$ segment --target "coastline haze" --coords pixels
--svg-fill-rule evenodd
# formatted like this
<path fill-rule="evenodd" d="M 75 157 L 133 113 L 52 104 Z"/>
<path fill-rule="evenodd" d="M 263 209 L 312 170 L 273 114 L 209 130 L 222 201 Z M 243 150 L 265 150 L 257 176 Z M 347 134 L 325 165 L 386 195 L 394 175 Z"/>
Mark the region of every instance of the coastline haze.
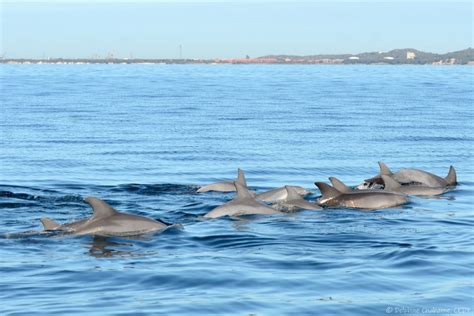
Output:
<path fill-rule="evenodd" d="M 436 1 L 419 1 L 412 3 L 335 2 L 297 3 L 263 1 L 258 3 L 207 2 L 191 3 L 150 3 L 145 1 L 138 3 L 50 3 L 2 2 L 2 29 L 1 54 L 6 58 L 88 58 L 112 56 L 116 58 L 214 58 L 256 57 L 275 54 L 296 55 L 359 53 L 365 51 L 388 51 L 394 48 L 412 48 L 439 53 L 461 50 L 472 46 L 472 5 L 468 2 L 449 3 Z"/>

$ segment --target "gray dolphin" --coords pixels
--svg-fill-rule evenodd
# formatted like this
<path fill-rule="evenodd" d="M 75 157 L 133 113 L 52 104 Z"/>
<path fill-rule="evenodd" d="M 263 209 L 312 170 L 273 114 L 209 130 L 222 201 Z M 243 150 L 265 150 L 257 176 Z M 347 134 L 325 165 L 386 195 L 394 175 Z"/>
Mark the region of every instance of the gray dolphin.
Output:
<path fill-rule="evenodd" d="M 402 185 L 390 177 L 386 175 L 381 175 L 382 179 L 384 183 L 383 189 L 371 189 L 370 192 L 379 192 L 383 191 L 387 192 L 398 193 L 409 195 L 428 196 L 433 196 L 442 194 L 450 190 L 446 187 L 438 187 L 438 188 L 421 185 Z M 329 179 L 334 187 L 341 192 L 345 193 L 357 191 L 347 186 L 341 181 L 334 177 L 330 177 Z"/>
<path fill-rule="evenodd" d="M 288 196 L 288 195 L 287 187 L 294 189 L 299 196 L 305 196 L 309 194 L 310 194 L 310 192 L 300 186 L 283 186 L 285 187 L 281 187 L 264 192 L 256 195 L 256 198 L 263 201 L 270 203 L 272 203 L 287 200 Z"/>
<path fill-rule="evenodd" d="M 93 215 L 91 218 L 63 225 L 59 224 L 48 218 L 42 218 L 41 221 L 45 230 L 64 231 L 72 233 L 76 235 L 85 235 L 87 234 L 101 236 L 130 236 L 163 230 L 169 226 L 158 221 L 141 216 L 121 213 L 105 202 L 99 199 L 92 197 L 88 197 L 83 200 L 93 208 Z"/>
<path fill-rule="evenodd" d="M 223 216 L 235 216 L 255 214 L 281 214 L 281 212 L 257 201 L 252 193 L 247 188 L 236 182 L 235 181 L 235 185 L 237 192 L 237 194 L 235 198 L 229 202 L 214 209 L 203 216 L 206 218 L 215 218 Z"/>
<path fill-rule="evenodd" d="M 211 191 L 226 192 L 231 192 L 236 191 L 236 186 L 235 188 L 234 182 L 236 182 L 240 184 L 245 187 L 247 187 L 247 185 L 245 177 L 243 170 L 242 171 L 239 167 L 238 172 L 238 176 L 236 180 L 234 181 L 226 181 L 214 183 L 200 187 L 197 191 L 199 193 Z"/>
<path fill-rule="evenodd" d="M 377 191 L 362 191 L 342 192 L 327 184 L 322 182 L 314 182 L 321 192 L 322 196 L 318 201 L 318 204 L 325 206 L 339 206 L 351 208 L 372 209 L 378 209 L 394 207 L 407 203 L 409 201 L 407 197 L 403 195 L 389 192 Z"/>
<path fill-rule="evenodd" d="M 429 172 L 417 169 L 402 169 L 399 171 L 394 173 L 382 162 L 378 162 L 380 169 L 379 175 L 373 177 L 365 180 L 363 184 L 360 185 L 356 188 L 363 189 L 370 188 L 372 184 L 383 184 L 382 175 L 386 175 L 390 177 L 396 181 L 402 184 L 421 184 L 426 186 L 435 188 L 442 187 L 453 186 L 457 184 L 457 177 L 456 172 L 453 166 L 450 166 L 448 174 L 445 178 L 440 177 Z"/>
<path fill-rule="evenodd" d="M 422 185 L 402 185 L 389 176 L 385 175 L 381 175 L 384 182 L 384 190 L 387 191 L 400 193 L 410 195 L 427 196 L 431 196 L 440 195 L 448 191 L 448 187 L 430 187 Z"/>
<path fill-rule="evenodd" d="M 294 187 L 290 186 L 286 186 L 284 187 L 287 191 L 287 199 L 279 203 L 287 208 L 294 209 L 299 209 L 316 210 L 320 210 L 323 208 L 322 207 L 314 203 L 312 203 L 306 200 L 298 193 Z"/>

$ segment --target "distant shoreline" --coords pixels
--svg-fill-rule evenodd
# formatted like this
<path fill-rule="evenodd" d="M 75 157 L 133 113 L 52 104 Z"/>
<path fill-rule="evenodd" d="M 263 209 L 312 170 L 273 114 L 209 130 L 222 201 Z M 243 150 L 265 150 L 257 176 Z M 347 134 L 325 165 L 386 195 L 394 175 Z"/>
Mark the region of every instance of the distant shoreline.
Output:
<path fill-rule="evenodd" d="M 211 59 L 187 59 L 183 58 L 177 59 L 131 58 L 118 58 L 111 56 L 104 58 L 43 58 L 39 59 L 29 58 L 0 58 L 0 64 L 318 64 L 328 64 L 332 65 L 337 64 L 351 65 L 358 64 L 393 65 L 474 65 L 474 49 L 468 48 L 463 50 L 444 54 L 438 54 L 420 51 L 415 49 L 397 49 L 386 52 L 369 52 L 352 55 L 353 54 L 332 54 L 304 56 L 286 55 L 271 55 L 254 58 L 247 56 L 245 58 Z"/>
<path fill-rule="evenodd" d="M 8 61 L 0 61 L 0 64 L 7 65 L 329 65 L 351 65 L 380 66 L 384 65 L 399 66 L 408 66 L 406 65 L 419 66 L 435 65 L 444 66 L 474 66 L 474 61 L 462 64 L 458 63 L 450 63 L 446 62 L 440 63 L 365 63 L 361 62 L 357 63 L 321 63 L 301 62 L 297 63 L 283 62 L 284 63 L 276 62 L 272 63 L 268 62 L 264 63 L 260 62 L 189 62 L 171 61 L 161 62 L 151 61 L 147 62 L 131 61 L 107 61 L 103 60 L 83 62 L 84 61 L 70 60 L 55 61 L 35 60 L 10 60 Z"/>

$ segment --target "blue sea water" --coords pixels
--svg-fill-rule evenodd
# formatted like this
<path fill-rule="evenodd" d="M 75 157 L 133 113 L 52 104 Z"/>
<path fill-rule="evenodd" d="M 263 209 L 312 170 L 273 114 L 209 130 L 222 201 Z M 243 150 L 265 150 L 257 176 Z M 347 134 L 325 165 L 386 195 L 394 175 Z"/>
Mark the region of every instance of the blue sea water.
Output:
<path fill-rule="evenodd" d="M 473 134 L 474 68 L 466 66 L 441 67 L 421 66 L 207 65 L 0 65 L 0 175 L 0 315 L 72 315 L 76 314 L 133 315 L 179 314 L 298 315 L 474 314 L 474 276 L 473 217 L 474 187 Z M 457 168 L 459 184 L 455 190 L 436 198 L 414 198 L 407 206 L 370 212 L 342 209 L 297 212 L 284 215 L 203 220 L 202 215 L 232 198 L 233 193 L 195 193 L 199 185 L 236 177 L 237 167 L 245 169 L 249 186 L 258 192 L 287 184 L 300 185 L 312 191 L 309 201 L 320 195 L 313 183 L 335 176 L 353 186 L 378 172 L 377 161 L 385 161 L 393 170 L 415 166 L 445 177 L 451 164 Z M 120 210 L 182 225 L 161 233 L 133 238 L 72 237 L 41 233 L 40 218 L 46 216 L 63 223 L 91 216 L 91 209 L 81 200 L 87 196 L 101 197 Z"/>

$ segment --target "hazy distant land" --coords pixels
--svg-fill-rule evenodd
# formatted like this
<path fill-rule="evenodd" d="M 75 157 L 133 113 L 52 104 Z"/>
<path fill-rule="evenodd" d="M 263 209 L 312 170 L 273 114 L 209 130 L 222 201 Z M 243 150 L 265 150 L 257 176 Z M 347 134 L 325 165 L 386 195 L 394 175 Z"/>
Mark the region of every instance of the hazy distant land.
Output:
<path fill-rule="evenodd" d="M 5 58 L 0 58 L 0 63 L 7 64 L 424 64 L 447 65 L 460 65 L 467 64 L 474 65 L 474 48 L 468 48 L 463 50 L 441 54 L 420 51 L 415 49 L 396 49 L 386 52 L 368 52 L 357 54 L 325 54 L 304 56 L 288 55 L 270 55 L 253 58 L 247 56 L 243 58 L 219 59 L 188 59 L 184 58 L 172 59 L 117 58 L 111 55 L 103 58 L 45 58 L 41 59 Z"/>

